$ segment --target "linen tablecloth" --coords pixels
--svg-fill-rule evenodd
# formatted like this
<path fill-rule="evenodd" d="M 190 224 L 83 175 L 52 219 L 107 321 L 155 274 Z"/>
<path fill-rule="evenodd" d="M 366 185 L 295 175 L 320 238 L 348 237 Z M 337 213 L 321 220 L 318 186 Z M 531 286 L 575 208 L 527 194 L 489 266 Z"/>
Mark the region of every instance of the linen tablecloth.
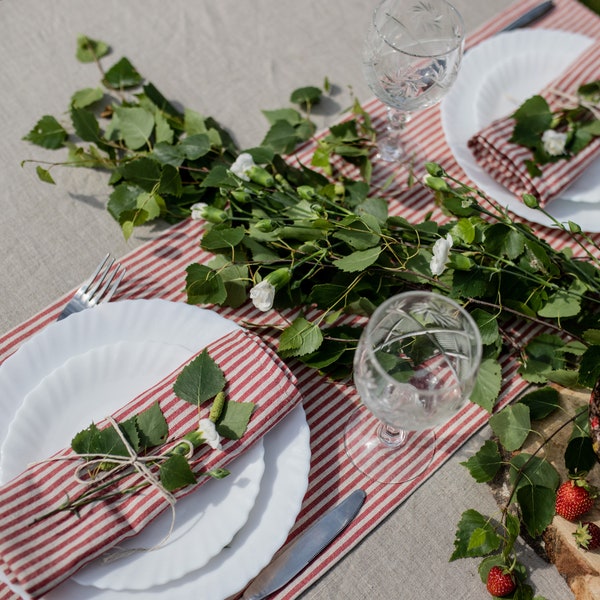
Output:
<path fill-rule="evenodd" d="M 360 485 L 368 492 L 367 501 L 360 515 L 339 539 L 314 563 L 275 598 L 294 598 L 304 591 L 380 524 L 420 486 L 427 477 L 404 484 L 391 486 L 367 481 L 351 465 L 343 453 L 342 432 L 346 415 L 358 399 L 352 388 L 322 379 L 306 368 L 294 364 L 294 370 L 298 378 L 311 431 L 312 460 L 309 489 L 296 525 L 291 534 L 292 538 L 325 509 Z M 135 250 L 122 259 L 131 276 L 123 283 L 115 300 L 130 298 L 161 298 L 176 301 L 185 300 L 182 292 L 185 268 L 191 262 L 208 260 L 208 255 L 200 251 L 198 245 L 200 233 L 197 223 L 187 221 L 166 230 L 155 240 Z M 440 468 L 487 420 L 487 415 L 475 406 L 468 406 L 458 417 L 439 430 L 438 453 L 428 472 L 428 477 Z M 438 107 L 416 116 L 406 132 L 425 144 L 430 159 L 440 162 L 453 174 L 463 176 L 455 162 L 443 136 Z M 537 26 L 566 28 L 600 38 L 600 21 L 586 9 L 573 0 L 557 0 L 557 9 Z M 53 320 L 66 300 L 66 295 L 0 338 L 0 358 L 5 359 L 23 342 Z M 427 191 L 407 192 L 399 188 L 393 190 L 390 211 L 412 220 L 418 220 L 433 208 L 431 197 Z M 536 0 L 527 0 L 516 3 L 468 39 L 469 46 L 483 40 L 535 4 Z M 274 315 L 261 315 L 247 305 L 238 310 L 218 309 L 221 314 L 237 321 L 272 322 Z M 524 388 L 524 383 L 514 378 L 515 365 L 509 358 L 504 365 L 505 384 L 503 391 L 503 401 L 508 401 Z M 385 109 L 379 102 L 372 100 L 365 105 L 378 127 L 383 125 Z M 565 235 L 541 228 L 542 234 L 559 246 L 568 243 Z M 380 166 L 375 173 L 374 183 L 385 181 L 391 172 L 389 166 Z M 401 597 L 422 597 L 419 590 L 396 590 Z M 438 559 L 443 570 L 454 568 L 445 565 L 449 552 Z M 529 336 L 534 330 L 514 332 L 516 336 Z M 445 523 L 445 527 L 454 528 L 454 523 Z M 375 561 L 386 560 L 381 554 Z M 465 500 L 465 508 L 471 505 Z"/>

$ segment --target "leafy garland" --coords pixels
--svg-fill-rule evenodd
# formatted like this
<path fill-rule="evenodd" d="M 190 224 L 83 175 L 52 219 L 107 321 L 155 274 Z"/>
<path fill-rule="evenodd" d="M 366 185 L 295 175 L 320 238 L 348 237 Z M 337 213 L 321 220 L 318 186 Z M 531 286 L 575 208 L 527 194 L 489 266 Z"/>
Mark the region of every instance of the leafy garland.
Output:
<path fill-rule="evenodd" d="M 489 422 L 499 441 L 489 441 L 465 464 L 478 482 L 491 481 L 502 468 L 508 467 L 514 487 L 510 507 L 504 507 L 497 527 L 489 517 L 467 510 L 460 521 L 453 559 L 482 555 L 482 580 L 493 565 L 510 566 L 520 581 L 513 598 L 533 598 L 533 592 L 515 555 L 514 543 L 522 527 L 535 537 L 551 522 L 559 476 L 542 456 L 521 454 L 507 461 L 502 454 L 520 449 L 535 421 L 558 409 L 557 393 L 549 384 L 591 389 L 600 375 L 600 272 L 597 258 L 600 248 L 574 223 L 558 224 L 582 250 L 579 258 L 569 249 L 555 250 L 526 225 L 513 221 L 507 212 L 494 206 L 482 192 L 451 177 L 439 164 L 428 164 L 426 179 L 411 184 L 430 188 L 445 216 L 442 224 L 430 219 L 416 225 L 389 213 L 385 192 L 371 187 L 373 131 L 368 116 L 355 101 L 350 116 L 317 141 L 311 164 L 293 168 L 283 157 L 315 133 L 309 110 L 323 92 L 315 87 L 300 88 L 291 97 L 300 107 L 263 112 L 271 126 L 260 146 L 240 154 L 228 133 L 211 118 L 190 110 L 179 111 L 150 83 L 145 81 L 125 57 L 104 72 L 99 59 L 110 50 L 105 44 L 82 36 L 78 41 L 78 58 L 99 64 L 104 88 L 80 90 L 72 96 L 69 127 L 48 115 L 39 120 L 25 139 L 47 148 L 69 148 L 67 164 L 111 170 L 108 209 L 128 238 L 134 228 L 159 217 L 171 222 L 191 216 L 206 223 L 201 245 L 216 256 L 209 265 L 193 264 L 187 268 L 186 288 L 189 302 L 239 306 L 250 296 L 259 308 L 293 308 L 301 312 L 281 330 L 278 352 L 285 358 L 295 358 L 332 377 L 346 377 L 351 371 L 353 352 L 362 327 L 339 318 L 346 314 L 368 316 L 385 298 L 405 290 L 427 288 L 455 298 L 471 312 L 482 332 L 484 354 L 473 400 L 492 414 L 501 388 L 500 356 L 508 351 L 520 360 L 519 375 L 541 388 L 493 415 Z M 573 420 L 573 436 L 565 455 L 568 471 L 581 474 L 596 463 L 586 413 Z M 521 346 L 512 335 L 526 322 L 542 325 L 545 331 Z M 53 184 L 51 171 L 57 164 L 36 162 L 39 179 Z M 361 177 L 342 176 L 336 167 L 340 162 L 357 167 Z"/>

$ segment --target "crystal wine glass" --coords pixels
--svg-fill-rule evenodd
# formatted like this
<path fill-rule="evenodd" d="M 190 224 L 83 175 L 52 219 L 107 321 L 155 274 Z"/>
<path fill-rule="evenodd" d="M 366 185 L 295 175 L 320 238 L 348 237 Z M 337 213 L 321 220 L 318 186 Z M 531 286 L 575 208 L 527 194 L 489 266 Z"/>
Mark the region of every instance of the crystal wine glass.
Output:
<path fill-rule="evenodd" d="M 399 483 L 413 479 L 427 468 L 435 454 L 436 446 L 434 428 L 446 422 L 465 405 L 474 386 L 481 359 L 482 345 L 479 329 L 468 312 L 453 300 L 432 292 L 410 291 L 391 297 L 376 309 L 363 331 L 354 357 L 354 382 L 363 403 L 350 415 L 345 433 L 346 451 L 356 466 L 370 477 L 384 483 Z"/>
<path fill-rule="evenodd" d="M 363 67 L 367 82 L 372 91 L 387 107 L 387 132 L 378 138 L 379 158 L 388 161 L 408 162 L 416 152 L 402 142 L 402 130 L 412 112 L 430 107 L 438 103 L 449 90 L 457 76 L 462 58 L 464 42 L 464 28 L 462 17 L 454 7 L 445 0 L 383 0 L 374 11 L 371 24 L 368 30 L 363 49 Z"/>

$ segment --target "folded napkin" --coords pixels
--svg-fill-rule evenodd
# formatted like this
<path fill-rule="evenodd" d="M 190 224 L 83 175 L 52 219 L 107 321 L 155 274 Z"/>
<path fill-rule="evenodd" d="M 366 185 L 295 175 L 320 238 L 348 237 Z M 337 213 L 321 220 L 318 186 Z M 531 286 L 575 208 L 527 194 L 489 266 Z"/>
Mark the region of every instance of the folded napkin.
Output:
<path fill-rule="evenodd" d="M 596 138 L 583 150 L 569 159 L 541 165 L 542 176 L 532 177 L 527 171 L 524 161 L 533 157 L 531 151 L 524 147 L 510 142 L 515 122 L 512 117 L 504 117 L 495 121 L 471 138 L 468 143 L 475 159 L 495 180 L 520 198 L 525 192 L 536 197 L 542 207 L 557 196 L 579 177 L 600 152 L 600 138 Z M 552 90 L 558 90 L 563 93 L 573 95 L 580 85 L 600 79 L 600 42 L 595 42 L 572 63 L 567 70 L 540 92 L 553 110 L 560 106 L 568 105 L 563 96 L 557 94 Z"/>
<path fill-rule="evenodd" d="M 34 523 L 35 518 L 60 505 L 68 495 L 75 498 L 86 487 L 73 478 L 75 466 L 81 461 L 53 460 L 37 463 L 0 488 L 0 580 L 0 600 L 41 596 L 69 577 L 83 565 L 101 555 L 124 539 L 137 533 L 170 505 L 161 491 L 153 485 L 135 494 L 86 505 L 75 514 L 66 510 Z M 299 403 L 301 399 L 292 374 L 277 356 L 254 335 L 242 330 L 235 330 L 205 348 L 226 377 L 226 395 L 230 401 L 252 402 L 256 405 L 245 434 L 240 440 L 222 440 L 222 450 L 213 450 L 205 443 L 195 451 L 194 460 L 202 458 L 196 470 L 203 471 L 223 467 L 258 440 Z M 183 365 L 158 384 L 140 395 L 112 416 L 117 422 L 121 422 L 158 402 L 169 425 L 169 439 L 178 438 L 197 428 L 198 408 L 176 397 L 171 389 Z M 196 489 L 209 478 L 200 476 L 197 483 L 174 493 L 177 498 Z M 134 481 L 141 481 L 139 474 L 133 472 L 121 486 L 128 487 Z M 74 455 L 69 447 L 57 453 L 55 457 Z"/>

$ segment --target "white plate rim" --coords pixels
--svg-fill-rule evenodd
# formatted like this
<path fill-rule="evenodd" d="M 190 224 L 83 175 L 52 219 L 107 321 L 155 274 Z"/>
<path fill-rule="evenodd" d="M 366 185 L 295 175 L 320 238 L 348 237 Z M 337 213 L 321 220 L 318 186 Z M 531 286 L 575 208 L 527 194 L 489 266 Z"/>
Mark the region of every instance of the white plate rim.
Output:
<path fill-rule="evenodd" d="M 522 29 L 498 34 L 473 47 L 465 56 L 457 80 L 441 104 L 441 120 L 448 144 L 458 163 L 472 181 L 496 203 L 531 222 L 546 226 L 555 226 L 553 220 L 537 210 L 531 209 L 497 182 L 476 163 L 466 143 L 469 138 L 499 115 L 490 116 L 489 122 L 477 123 L 477 112 L 472 108 L 477 105 L 479 91 L 487 79 L 494 76 L 500 64 L 512 60 L 527 59 L 528 53 L 552 56 L 553 72 L 536 73 L 531 82 L 527 82 L 531 89 L 521 98 L 515 97 L 516 102 L 522 102 L 529 96 L 535 94 L 592 43 L 592 39 L 582 34 L 563 30 L 549 29 Z M 560 222 L 572 221 L 578 223 L 586 230 L 592 232 L 600 231 L 600 213 L 591 202 L 570 201 L 566 192 L 546 206 L 545 210 Z"/>

